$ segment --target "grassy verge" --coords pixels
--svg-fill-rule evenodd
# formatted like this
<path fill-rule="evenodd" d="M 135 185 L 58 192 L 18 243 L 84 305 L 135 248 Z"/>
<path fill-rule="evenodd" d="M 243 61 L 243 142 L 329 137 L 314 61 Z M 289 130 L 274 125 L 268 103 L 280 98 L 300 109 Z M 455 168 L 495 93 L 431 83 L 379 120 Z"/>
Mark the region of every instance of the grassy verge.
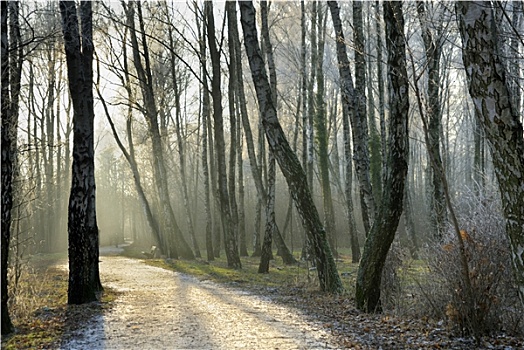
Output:
<path fill-rule="evenodd" d="M 237 285 L 250 289 L 273 288 L 289 289 L 299 287 L 307 291 L 319 290 L 317 271 L 309 265 L 303 262 L 293 265 L 284 265 L 280 257 L 276 256 L 270 263 L 270 271 L 267 275 L 258 273 L 259 257 L 241 257 L 242 269 L 236 270 L 227 267 L 227 261 L 224 255 L 210 262 L 201 259 L 189 260 L 149 259 L 145 260 L 148 264 L 191 275 L 204 280 L 211 280 L 216 282 Z M 358 265 L 351 263 L 351 257 L 342 253 L 336 261 L 345 288 L 348 294 L 353 293 Z M 140 253 L 140 249 L 130 246 L 125 249 L 124 255 L 135 258 L 145 258 Z M 299 256 L 295 253 L 295 257 L 298 261 Z"/>
<path fill-rule="evenodd" d="M 68 274 L 66 270 L 57 266 L 65 263 L 64 257 L 55 255 L 40 255 L 32 258 L 20 267 L 19 281 L 16 287 L 12 289 L 10 308 L 11 317 L 16 329 L 14 333 L 6 337 L 2 337 L 2 349 L 42 349 L 57 348 L 68 332 L 80 328 L 89 319 L 103 312 L 118 295 L 116 291 L 107 288 L 101 295 L 101 301 L 84 305 L 67 306 L 67 294 Z"/>

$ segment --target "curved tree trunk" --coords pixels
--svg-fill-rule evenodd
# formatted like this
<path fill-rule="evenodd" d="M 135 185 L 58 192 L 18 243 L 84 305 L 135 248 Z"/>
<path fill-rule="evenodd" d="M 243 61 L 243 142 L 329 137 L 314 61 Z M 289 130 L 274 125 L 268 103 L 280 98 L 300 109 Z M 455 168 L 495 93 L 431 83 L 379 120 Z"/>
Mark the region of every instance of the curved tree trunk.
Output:
<path fill-rule="evenodd" d="M 321 222 L 306 181 L 306 175 L 298 159 L 289 144 L 278 120 L 275 106 L 272 100 L 272 94 L 258 42 L 255 20 L 255 12 L 252 2 L 240 2 L 241 20 L 244 33 L 244 42 L 257 95 L 265 134 L 271 150 L 277 161 L 281 170 L 285 177 L 308 236 L 313 246 L 320 286 L 323 291 L 338 293 L 342 292 L 343 288 L 330 247 L 327 241 L 326 234 Z"/>

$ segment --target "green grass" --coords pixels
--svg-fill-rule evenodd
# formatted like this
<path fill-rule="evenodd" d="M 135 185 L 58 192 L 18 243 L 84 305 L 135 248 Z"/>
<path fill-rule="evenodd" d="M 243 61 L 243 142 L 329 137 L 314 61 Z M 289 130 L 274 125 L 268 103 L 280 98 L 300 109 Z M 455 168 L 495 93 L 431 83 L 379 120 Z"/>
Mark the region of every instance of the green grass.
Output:
<path fill-rule="evenodd" d="M 224 255 L 209 262 L 202 259 L 191 260 L 145 259 L 148 264 L 191 275 L 203 280 L 211 280 L 220 283 L 231 283 L 240 285 L 247 288 L 290 288 L 299 287 L 311 290 L 318 289 L 317 271 L 304 262 L 288 266 L 283 264 L 281 258 L 274 253 L 275 260 L 271 260 L 269 273 L 265 274 L 258 273 L 259 257 L 241 257 L 242 269 L 234 269 L 227 267 L 227 261 Z M 347 293 L 353 293 L 358 265 L 351 263 L 351 256 L 342 253 L 336 261 L 338 270 Z M 138 249 L 128 247 L 125 252 L 126 257 L 144 258 Z M 295 253 L 295 259 L 299 259 L 299 253 Z"/>

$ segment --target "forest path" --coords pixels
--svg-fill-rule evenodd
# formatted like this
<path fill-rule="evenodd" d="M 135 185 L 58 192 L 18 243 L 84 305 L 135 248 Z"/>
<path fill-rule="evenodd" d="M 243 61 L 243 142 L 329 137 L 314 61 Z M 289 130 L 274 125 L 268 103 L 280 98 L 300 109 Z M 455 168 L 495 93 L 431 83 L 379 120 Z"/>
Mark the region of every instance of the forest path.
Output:
<path fill-rule="evenodd" d="M 147 265 L 143 261 L 116 256 L 102 256 L 100 266 L 102 284 L 122 292 L 115 302 L 113 307 L 104 311 L 103 315 L 94 318 L 81 330 L 72 336 L 60 349 L 244 349 L 333 349 L 337 347 L 330 343 L 330 335 L 321 325 L 306 321 L 306 317 L 295 310 L 272 302 L 270 298 L 254 295 L 248 292 L 222 286 L 209 281 L 201 281 L 191 276 Z"/>

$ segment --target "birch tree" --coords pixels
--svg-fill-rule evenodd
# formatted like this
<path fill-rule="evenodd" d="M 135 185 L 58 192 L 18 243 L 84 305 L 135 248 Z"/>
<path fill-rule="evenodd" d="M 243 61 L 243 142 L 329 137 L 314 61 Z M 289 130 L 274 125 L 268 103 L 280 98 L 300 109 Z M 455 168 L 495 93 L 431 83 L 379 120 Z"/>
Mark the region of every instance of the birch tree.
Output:
<path fill-rule="evenodd" d="M 88 1 L 82 1 L 79 8 L 80 20 L 77 16 L 77 8 L 74 1 L 60 1 L 60 8 L 68 74 L 69 90 L 73 105 L 73 121 L 74 129 L 72 179 L 68 213 L 69 271 L 68 304 L 81 304 L 97 300 L 96 293 L 102 290 L 99 273 L 99 235 L 96 214 L 94 164 L 94 114 L 93 91 L 93 74 L 92 65 L 94 49 L 92 31 L 92 3 Z"/>
<path fill-rule="evenodd" d="M 487 138 L 500 191 L 504 214 L 506 221 L 506 232 L 509 238 L 516 283 L 521 302 L 524 306 L 524 187 L 523 183 L 524 165 L 524 147 L 523 128 L 518 111 L 513 104 L 515 100 L 506 80 L 507 72 L 500 54 L 499 39 L 493 10 L 488 3 L 477 1 L 473 2 L 456 2 L 455 7 L 462 39 L 462 55 L 469 87 L 469 92 L 473 102 L 477 118 Z"/>
<path fill-rule="evenodd" d="M 315 259 L 321 290 L 329 292 L 338 293 L 342 292 L 343 288 L 325 232 L 306 181 L 306 175 L 296 155 L 291 148 L 285 136 L 277 116 L 276 106 L 273 101 L 271 90 L 260 49 L 255 22 L 255 10 L 252 2 L 248 1 L 240 2 L 241 22 L 244 34 L 244 42 L 260 109 L 263 127 L 270 149 L 273 153 L 286 180 L 292 196 L 315 254 Z"/>
<path fill-rule="evenodd" d="M 9 245 L 11 237 L 12 212 L 14 199 L 13 190 L 13 183 L 16 163 L 17 145 L 18 111 L 18 101 L 20 89 L 20 81 L 22 58 L 22 48 L 18 23 L 19 9 L 19 2 L 1 2 L 1 20 L 0 24 L 1 40 L 1 138 L 2 145 L 1 152 L 1 189 L 2 193 L 1 200 L 1 335 L 10 333 L 14 330 L 8 310 L 8 265 Z M 10 26 L 8 35 L 8 21 Z"/>

